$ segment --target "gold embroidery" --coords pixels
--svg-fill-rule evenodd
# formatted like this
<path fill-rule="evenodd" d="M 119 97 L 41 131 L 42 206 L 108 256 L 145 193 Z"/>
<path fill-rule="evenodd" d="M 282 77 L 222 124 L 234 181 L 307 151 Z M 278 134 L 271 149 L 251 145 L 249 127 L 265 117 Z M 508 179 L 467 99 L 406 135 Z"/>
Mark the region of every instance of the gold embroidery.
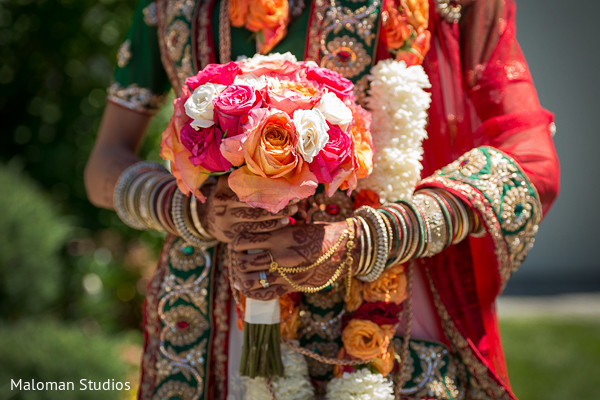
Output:
<path fill-rule="evenodd" d="M 441 400 L 451 399 L 454 400 L 463 400 L 466 394 L 465 389 L 459 381 L 458 372 L 458 363 L 454 356 L 450 355 L 447 348 L 440 344 L 417 341 L 410 341 L 411 355 L 404 371 L 405 373 L 404 385 L 399 391 L 402 396 L 408 396 L 412 398 L 433 398 Z M 394 339 L 394 347 L 397 354 L 400 354 L 402 349 L 402 340 L 398 338 Z M 419 367 L 420 373 L 415 376 L 415 362 L 419 362 Z M 445 376 L 441 371 L 446 368 Z M 398 377 L 394 375 L 395 381 Z"/>
<path fill-rule="evenodd" d="M 147 112 L 155 112 L 161 107 L 167 95 L 159 95 L 153 94 L 151 90 L 146 88 L 142 88 L 135 84 L 132 84 L 126 87 L 121 86 L 118 82 L 113 82 L 107 91 L 108 93 L 107 100 L 111 101 L 122 106 L 136 111 Z"/>
<path fill-rule="evenodd" d="M 195 398 L 195 392 L 194 388 L 182 382 L 176 381 L 169 381 L 160 387 L 152 399 L 157 400 L 168 400 L 177 398 L 183 400 L 191 400 Z"/>
<path fill-rule="evenodd" d="M 179 60 L 182 56 L 184 47 L 186 44 L 190 34 L 188 25 L 184 21 L 180 20 L 175 20 L 172 24 L 168 26 L 167 30 L 167 34 L 166 38 L 169 55 L 173 60 Z"/>
<path fill-rule="evenodd" d="M 335 0 L 330 0 L 331 5 L 327 11 L 322 25 L 323 29 L 320 34 L 320 50 L 322 54 L 320 65 L 337 72 L 349 79 L 358 76 L 371 66 L 372 59 L 362 43 L 358 41 L 359 37 L 370 48 L 376 36 L 374 28 L 378 15 L 377 11 L 382 0 L 373 0 L 368 6 L 364 5 L 355 10 L 337 5 Z M 354 38 L 348 35 L 338 36 L 342 29 L 354 34 Z M 329 41 L 329 36 L 334 35 Z"/>
<path fill-rule="evenodd" d="M 131 41 L 128 39 L 123 42 L 118 51 L 117 56 L 117 63 L 119 68 L 124 68 L 129 62 L 131 58 Z"/>
<path fill-rule="evenodd" d="M 451 317 L 442 302 L 439 294 L 433 282 L 429 268 L 425 269 L 433 297 L 435 306 L 442 322 L 444 330 L 452 345 L 470 374 L 471 378 L 469 384 L 469 398 L 478 399 L 487 399 L 491 398 L 501 400 L 510 400 L 510 395 L 504 387 L 490 376 L 490 372 L 486 366 L 480 361 L 468 342 L 458 330 Z"/>
<path fill-rule="evenodd" d="M 456 1 L 450 0 L 435 0 L 436 6 L 436 11 L 449 23 L 457 23 L 461 17 L 462 5 Z"/>
<path fill-rule="evenodd" d="M 310 339 L 315 335 L 323 339 L 332 340 L 340 336 L 341 329 L 341 319 L 344 313 L 343 310 L 335 316 L 333 310 L 322 316 L 321 315 L 304 310 L 299 313 L 301 320 L 302 326 L 299 333 L 301 335 L 306 339 Z"/>
<path fill-rule="evenodd" d="M 499 150 L 489 147 L 481 147 L 470 151 L 429 178 L 423 180 L 420 186 L 434 185 L 448 187 L 463 195 L 479 213 L 495 244 L 495 251 L 498 261 L 503 287 L 507 282 L 509 277 L 517 269 L 529 250 L 533 245 L 541 217 L 541 204 L 535 189 L 517 163 Z"/>
<path fill-rule="evenodd" d="M 164 339 L 173 345 L 178 346 L 185 346 L 193 343 L 209 328 L 209 323 L 205 317 L 193 307 L 189 306 L 178 306 L 172 308 L 164 313 L 162 317 L 167 329 L 164 333 Z"/>
<path fill-rule="evenodd" d="M 147 6 L 142 10 L 143 14 L 143 19 L 146 25 L 152 27 L 157 25 L 157 21 L 156 2 L 154 1 Z"/>

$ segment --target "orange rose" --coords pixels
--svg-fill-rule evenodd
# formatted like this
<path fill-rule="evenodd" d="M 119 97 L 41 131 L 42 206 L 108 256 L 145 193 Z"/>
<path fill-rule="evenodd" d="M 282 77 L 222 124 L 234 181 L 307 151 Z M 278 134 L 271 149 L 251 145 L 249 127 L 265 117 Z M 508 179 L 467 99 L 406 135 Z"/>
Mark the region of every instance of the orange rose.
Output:
<path fill-rule="evenodd" d="M 417 37 L 412 44 L 410 51 L 402 51 L 397 54 L 396 60 L 401 61 L 405 61 L 408 66 L 416 65 L 420 65 L 430 48 L 430 41 L 431 35 L 428 30 L 423 30 L 418 33 Z"/>
<path fill-rule="evenodd" d="M 370 363 L 370 365 L 376 369 L 380 373 L 384 376 L 386 376 L 393 370 L 395 361 L 395 354 L 393 346 L 390 346 L 387 352 Z"/>
<path fill-rule="evenodd" d="M 370 283 L 366 283 L 364 287 L 364 297 L 365 301 L 372 302 L 383 301 L 388 303 L 391 302 L 398 304 L 402 303 L 407 297 L 406 287 L 407 285 L 407 281 L 403 265 L 396 265 L 386 269 L 376 281 Z"/>
<path fill-rule="evenodd" d="M 342 333 L 342 339 L 346 353 L 351 356 L 363 360 L 370 360 L 381 356 L 386 353 L 392 337 L 389 333 L 389 329 L 384 329 L 384 326 L 381 327 L 373 322 L 366 320 L 352 319 L 346 326 Z"/>
<path fill-rule="evenodd" d="M 358 209 L 362 206 L 369 206 L 375 208 L 381 207 L 381 203 L 379 195 L 374 191 L 367 189 L 362 189 L 355 193 L 354 197 L 353 206 L 354 209 Z"/>
<path fill-rule="evenodd" d="M 345 307 L 348 312 L 353 312 L 361 306 L 363 302 L 362 295 L 362 290 L 363 284 L 360 280 L 352 278 L 352 284 L 351 289 L 349 297 L 345 299 Z"/>
<path fill-rule="evenodd" d="M 230 173 L 228 180 L 230 187 L 238 196 L 240 200 L 254 207 L 261 207 L 275 214 L 282 209 L 293 199 L 303 199 L 313 194 L 317 187 L 317 180 L 315 176 L 309 169 L 308 165 L 295 151 L 297 137 L 293 123 L 287 113 L 279 111 L 261 108 L 253 110 L 249 115 L 248 120 L 241 128 L 242 134 L 232 137 L 224 138 L 221 143 L 221 151 L 224 157 L 235 166 L 243 166 Z"/>
<path fill-rule="evenodd" d="M 229 7 L 229 15 L 230 21 L 232 26 L 237 27 L 241 27 L 245 25 L 246 17 L 248 13 L 249 5 L 249 0 L 230 0 Z"/>
<path fill-rule="evenodd" d="M 296 339 L 298 335 L 298 329 L 300 325 L 299 312 L 299 308 L 287 293 L 286 295 L 279 298 L 280 304 L 280 321 L 281 319 L 280 327 L 281 337 L 290 340 Z"/>
<path fill-rule="evenodd" d="M 400 10 L 400 6 L 396 0 L 386 0 L 384 4 L 384 9 L 382 13 L 382 19 L 385 37 L 388 48 L 396 50 L 402 47 L 407 39 L 411 36 L 412 30 L 408 23 L 407 18 L 403 16 Z"/>
<path fill-rule="evenodd" d="M 289 7 L 288 0 L 251 0 L 248 10 L 248 14 L 246 18 L 246 28 L 254 32 L 262 30 L 265 28 L 276 28 L 283 22 L 287 22 L 289 11 Z"/>
<path fill-rule="evenodd" d="M 428 0 L 401 0 L 402 4 L 402 8 L 409 22 L 417 31 L 421 29 L 428 29 L 429 8 L 429 4 Z"/>

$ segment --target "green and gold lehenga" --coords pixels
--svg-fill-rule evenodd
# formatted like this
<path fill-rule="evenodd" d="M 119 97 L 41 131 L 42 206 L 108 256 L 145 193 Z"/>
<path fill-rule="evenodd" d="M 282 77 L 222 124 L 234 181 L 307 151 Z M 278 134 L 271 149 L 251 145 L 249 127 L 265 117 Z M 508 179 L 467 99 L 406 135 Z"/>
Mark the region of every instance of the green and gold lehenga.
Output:
<path fill-rule="evenodd" d="M 464 0 L 460 21 L 444 12 L 447 1 L 431 0 L 429 20 L 432 47 L 422 63 L 431 81 L 432 104 L 429 112 L 428 139 L 424 142 L 423 179 L 419 186 L 444 188 L 462 199 L 477 212 L 486 229 L 484 234 L 450 247 L 435 256 L 415 261 L 427 285 L 427 292 L 443 333 L 443 343 L 412 339 L 408 369 L 411 374 L 402 391 L 404 398 L 463 399 L 514 399 L 507 377 L 495 310 L 495 300 L 531 246 L 541 218 L 549 208 L 558 190 L 558 165 L 551 137 L 553 116 L 539 105 L 529 71 L 515 38 L 515 6 L 512 0 Z M 145 344 L 140 399 L 226 399 L 236 388 L 227 381 L 230 328 L 235 330 L 224 245 L 205 253 L 185 244 L 181 239 L 167 236 L 154 278 L 149 284 L 145 308 Z M 220 0 L 139 0 L 131 28 L 119 52 L 114 82 L 110 87 L 108 101 L 139 112 L 151 113 L 161 106 L 170 87 L 178 91 L 186 77 L 230 54 L 232 58 L 255 52 L 252 32 L 224 25 L 219 17 L 221 6 Z M 299 59 L 309 59 L 339 72 L 355 82 L 359 99 L 367 87 L 367 76 L 372 64 L 391 55 L 381 34 L 382 0 L 316 0 L 303 6 L 290 3 L 292 16 L 287 35 L 272 51 L 279 52 L 291 51 Z M 335 357 L 340 347 L 340 323 L 343 310 L 341 292 L 336 287 L 311 295 L 302 295 L 300 345 L 325 356 Z M 330 378 L 332 367 L 309 359 L 310 372 L 316 386 Z"/>

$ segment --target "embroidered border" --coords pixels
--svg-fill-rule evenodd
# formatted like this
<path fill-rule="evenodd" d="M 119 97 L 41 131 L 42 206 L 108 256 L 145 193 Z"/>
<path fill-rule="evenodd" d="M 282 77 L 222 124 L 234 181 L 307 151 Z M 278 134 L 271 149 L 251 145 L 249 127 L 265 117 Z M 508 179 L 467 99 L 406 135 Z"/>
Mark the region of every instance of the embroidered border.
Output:
<path fill-rule="evenodd" d="M 456 352 L 458 353 L 467 370 L 470 375 L 470 381 L 468 387 L 468 398 L 475 400 L 484 399 L 511 400 L 515 399 L 497 379 L 493 377 L 493 373 L 481 360 L 477 355 L 475 350 L 468 340 L 466 340 L 457 328 L 447 310 L 442 302 L 439 294 L 431 276 L 430 268 L 426 266 L 425 269 L 436 308 L 447 336 Z"/>
<path fill-rule="evenodd" d="M 432 177 L 424 179 L 418 187 L 435 186 L 449 188 L 469 202 L 478 212 L 494 242 L 502 286 L 505 286 L 509 278 L 522 262 L 533 245 L 541 217 L 541 204 L 537 192 L 520 167 L 512 158 L 498 150 L 490 147 L 479 147 L 466 153 L 454 162 L 436 172 Z"/>
<path fill-rule="evenodd" d="M 162 105 L 166 99 L 166 95 L 159 95 L 153 94 L 151 90 L 147 88 L 142 88 L 135 84 L 132 84 L 126 87 L 121 86 L 118 82 L 113 82 L 107 90 L 107 100 L 129 109 L 140 112 L 149 113 L 155 113 Z"/>

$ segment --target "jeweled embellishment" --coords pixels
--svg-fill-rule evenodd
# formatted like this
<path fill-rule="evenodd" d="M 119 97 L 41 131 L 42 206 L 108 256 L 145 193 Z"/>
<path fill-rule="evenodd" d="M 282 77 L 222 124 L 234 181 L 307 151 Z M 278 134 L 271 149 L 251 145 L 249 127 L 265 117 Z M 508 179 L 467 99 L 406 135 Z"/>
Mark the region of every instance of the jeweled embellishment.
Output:
<path fill-rule="evenodd" d="M 156 2 L 154 1 L 147 6 L 142 10 L 143 14 L 144 18 L 143 16 L 144 21 L 147 26 L 156 26 L 158 21 L 157 19 L 157 15 Z"/>
<path fill-rule="evenodd" d="M 502 219 L 502 228 L 507 231 L 514 232 L 520 229 L 529 221 L 533 207 L 530 201 L 532 200 L 530 195 L 526 186 L 512 187 L 504 196 L 501 215 Z"/>
<path fill-rule="evenodd" d="M 452 0 L 435 0 L 436 6 L 436 11 L 449 23 L 456 23 L 460 20 L 461 16 L 462 6 L 458 1 Z"/>
<path fill-rule="evenodd" d="M 172 344 L 176 346 L 185 346 L 193 343 L 202 335 L 209 325 L 205 317 L 200 314 L 193 306 L 177 306 L 165 312 L 163 321 L 168 327 L 165 333 L 165 339 Z"/>
<path fill-rule="evenodd" d="M 335 71 L 347 78 L 351 78 L 359 74 L 364 68 L 364 66 L 371 63 L 371 58 L 367 53 L 363 45 L 355 39 L 347 35 L 335 38 L 335 39 L 326 44 L 330 54 L 327 54 L 323 57 L 322 65 L 325 67 Z"/>
<path fill-rule="evenodd" d="M 117 61 L 118 67 L 123 68 L 128 64 L 131 58 L 131 42 L 128 38 L 121 45 L 117 54 Z"/>

